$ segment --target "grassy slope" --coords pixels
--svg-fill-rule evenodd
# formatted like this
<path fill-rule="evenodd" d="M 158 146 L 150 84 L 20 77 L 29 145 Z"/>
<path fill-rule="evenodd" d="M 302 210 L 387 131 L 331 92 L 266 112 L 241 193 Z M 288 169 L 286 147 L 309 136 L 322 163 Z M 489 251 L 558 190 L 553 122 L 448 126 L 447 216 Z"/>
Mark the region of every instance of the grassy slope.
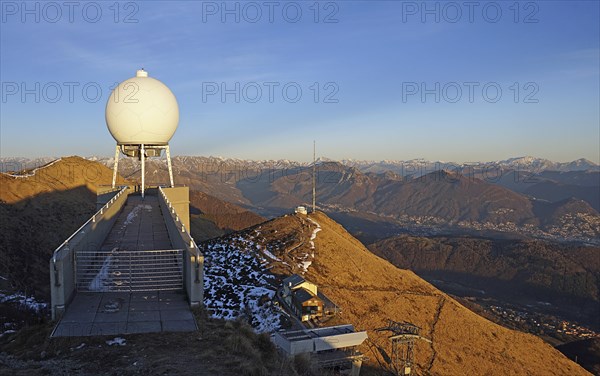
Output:
<path fill-rule="evenodd" d="M 112 178 L 112 171 L 99 163 L 91 162 L 79 157 L 66 157 L 44 168 L 40 168 L 32 177 L 16 178 L 0 173 L 0 275 L 8 278 L 13 288 L 48 299 L 49 280 L 48 262 L 54 249 L 88 219 L 96 210 L 96 191 L 99 185 L 111 184 Z M 119 176 L 119 184 L 124 181 Z"/>
<path fill-rule="evenodd" d="M 398 269 L 388 262 L 370 253 L 361 243 L 346 232 L 344 228 L 321 213 L 310 216 L 321 225 L 322 231 L 318 233 L 316 240 L 316 258 L 307 274 L 308 279 L 316 282 L 324 293 L 345 310 L 342 318 L 352 323 L 359 329 L 369 330 L 369 335 L 373 342 L 391 352 L 386 335 L 371 330 L 385 325 L 387 319 L 412 322 L 422 328 L 421 334 L 433 340 L 433 346 L 423 342 L 416 345 L 416 358 L 419 368 L 438 375 L 468 375 L 501 374 L 545 375 L 560 374 L 581 375 L 588 374 L 585 370 L 569 360 L 553 347 L 534 336 L 507 329 L 478 316 L 420 278 L 410 271 Z M 363 350 L 372 358 L 379 358 L 365 346 Z"/>
<path fill-rule="evenodd" d="M 255 225 L 264 221 L 264 218 L 256 214 L 237 205 L 222 200 L 202 192 L 194 190 L 190 190 L 190 212 L 191 228 L 192 234 L 197 241 L 201 241 L 220 236 L 232 231 L 237 231 Z"/>
<path fill-rule="evenodd" d="M 58 338 L 54 339 L 48 338 L 52 328 L 47 324 L 30 327 L 0 339 L 0 375 L 163 375 L 220 375 L 227 376 L 250 375 L 264 376 L 271 375 L 312 375 L 297 364 L 279 356 L 267 335 L 256 335 L 249 326 L 239 321 L 226 322 L 222 320 L 207 319 L 203 312 L 195 312 L 199 328 L 199 332 L 187 333 L 161 333 L 126 335 L 120 336 L 126 339 L 125 346 L 108 346 L 105 341 L 112 340 L 115 336 Z"/>

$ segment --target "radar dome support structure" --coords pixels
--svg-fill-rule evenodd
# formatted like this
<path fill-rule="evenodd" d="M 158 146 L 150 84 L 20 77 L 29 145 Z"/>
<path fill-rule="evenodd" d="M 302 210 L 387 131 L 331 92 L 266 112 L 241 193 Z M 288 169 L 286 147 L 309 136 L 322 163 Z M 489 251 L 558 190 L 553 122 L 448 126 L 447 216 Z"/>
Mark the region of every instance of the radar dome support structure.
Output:
<path fill-rule="evenodd" d="M 121 153 L 128 157 L 137 158 L 141 163 L 141 194 L 144 198 L 145 186 L 145 162 L 148 157 L 160 157 L 163 150 L 165 151 L 169 173 L 170 185 L 174 186 L 169 142 L 178 127 L 179 117 L 178 103 L 174 95 L 168 87 L 160 81 L 150 77 L 144 69 L 136 71 L 136 76 L 122 82 L 112 91 L 107 103 L 105 113 L 106 123 L 110 133 L 117 142 L 114 162 L 112 187 L 116 186 L 119 157 Z"/>

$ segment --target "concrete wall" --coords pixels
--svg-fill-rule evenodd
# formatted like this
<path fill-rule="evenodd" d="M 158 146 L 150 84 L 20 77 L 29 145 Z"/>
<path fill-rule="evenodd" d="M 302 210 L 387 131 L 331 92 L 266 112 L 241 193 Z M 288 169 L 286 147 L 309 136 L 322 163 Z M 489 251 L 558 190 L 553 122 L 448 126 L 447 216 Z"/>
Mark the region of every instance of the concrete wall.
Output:
<path fill-rule="evenodd" d="M 312 353 L 315 351 L 314 344 L 314 340 L 312 339 L 305 339 L 307 340 L 303 340 L 290 342 L 290 352 L 289 354 L 293 356 L 306 353 Z"/>
<path fill-rule="evenodd" d="M 112 188 L 112 186 L 102 186 L 97 188 L 96 210 L 99 210 L 119 192 L 123 187 Z"/>
<path fill-rule="evenodd" d="M 55 251 L 50 261 L 51 307 L 52 318 L 57 319 L 61 315 L 73 297 L 76 287 L 75 262 L 76 251 L 84 251 L 97 250 L 101 246 L 116 220 L 119 213 L 126 202 L 128 193 L 126 187 L 116 193 L 106 203 L 106 204 L 60 246 Z"/>
<path fill-rule="evenodd" d="M 280 348 L 289 356 L 294 356 L 298 354 L 306 353 L 310 353 L 314 352 L 314 342 L 312 338 L 307 338 L 300 340 L 291 341 L 282 334 L 276 331 L 271 338 L 274 343 Z"/>
<path fill-rule="evenodd" d="M 290 354 L 291 350 L 290 346 L 290 342 L 283 338 L 281 334 L 277 332 L 276 332 L 272 334 L 271 335 L 271 341 L 286 354 Z"/>
<path fill-rule="evenodd" d="M 172 187 L 166 188 L 161 188 L 167 199 L 174 208 L 180 220 L 185 226 L 188 231 L 190 230 L 189 197 L 189 187 Z"/>
<path fill-rule="evenodd" d="M 189 232 L 189 191 L 188 187 L 176 187 L 172 188 L 160 188 L 158 196 L 166 226 L 174 249 L 184 249 L 183 260 L 183 276 L 184 286 L 191 306 L 197 306 L 202 304 L 203 300 L 203 275 L 204 257 L 191 236 Z"/>

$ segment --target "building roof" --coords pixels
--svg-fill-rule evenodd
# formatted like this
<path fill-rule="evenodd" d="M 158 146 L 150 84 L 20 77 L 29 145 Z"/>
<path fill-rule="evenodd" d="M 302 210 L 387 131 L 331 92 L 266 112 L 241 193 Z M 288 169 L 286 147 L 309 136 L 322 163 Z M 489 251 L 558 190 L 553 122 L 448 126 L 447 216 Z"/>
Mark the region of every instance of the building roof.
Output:
<path fill-rule="evenodd" d="M 294 287 L 300 284 L 305 282 L 305 279 L 299 275 L 295 274 L 292 275 L 288 277 L 283 280 L 283 286 L 289 286 L 291 283 L 291 287 Z"/>
<path fill-rule="evenodd" d="M 296 300 L 300 303 L 301 303 L 314 299 L 322 300 L 321 299 L 314 295 L 309 291 L 303 288 L 302 288 L 295 290 L 293 293 Z"/>
<path fill-rule="evenodd" d="M 303 353 L 316 353 L 358 346 L 368 338 L 366 331 L 359 332 L 355 332 L 352 325 L 338 325 L 338 326 L 278 332 L 274 333 L 272 337 L 275 343 L 286 352 L 291 355 Z"/>
<path fill-rule="evenodd" d="M 335 326 L 306 329 L 290 331 L 286 331 L 278 332 L 282 337 L 292 342 L 302 340 L 309 338 L 320 338 L 333 336 L 337 335 L 346 334 L 356 333 L 352 324 L 344 324 Z"/>

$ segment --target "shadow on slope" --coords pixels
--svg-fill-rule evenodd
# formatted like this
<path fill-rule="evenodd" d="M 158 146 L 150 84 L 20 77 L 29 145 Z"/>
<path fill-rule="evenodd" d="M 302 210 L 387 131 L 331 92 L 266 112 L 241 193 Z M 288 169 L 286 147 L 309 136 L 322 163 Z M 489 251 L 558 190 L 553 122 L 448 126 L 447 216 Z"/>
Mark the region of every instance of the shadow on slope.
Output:
<path fill-rule="evenodd" d="M 598 320 L 600 293 L 600 248 L 552 243 L 539 240 L 520 241 L 461 237 L 430 237 L 396 236 L 368 246 L 375 254 L 386 259 L 400 268 L 409 269 L 448 292 L 461 296 L 469 296 L 492 297 L 521 304 L 535 304 L 541 301 L 553 303 L 552 311 L 568 318 L 590 325 L 597 331 L 600 327 Z M 485 289 L 485 293 L 476 292 Z"/>
<path fill-rule="evenodd" d="M 589 371 L 596 375 L 600 375 L 600 338 L 591 338 L 572 342 L 562 345 L 556 347 L 560 351 L 572 360 L 580 364 Z"/>
<path fill-rule="evenodd" d="M 233 231 L 238 231 L 257 224 L 263 222 L 265 219 L 251 211 L 245 209 L 237 205 L 224 201 L 200 191 L 194 190 L 190 190 L 190 213 L 191 229 L 193 237 L 198 241 L 202 241 L 224 235 Z"/>
<path fill-rule="evenodd" d="M 41 193 L 12 204 L 0 202 L 0 219 L 2 230 L 0 234 L 0 274 L 8 280 L 13 289 L 40 297 L 45 300 L 49 301 L 49 261 L 54 250 L 96 212 L 96 193 L 84 186 L 60 191 Z"/>

